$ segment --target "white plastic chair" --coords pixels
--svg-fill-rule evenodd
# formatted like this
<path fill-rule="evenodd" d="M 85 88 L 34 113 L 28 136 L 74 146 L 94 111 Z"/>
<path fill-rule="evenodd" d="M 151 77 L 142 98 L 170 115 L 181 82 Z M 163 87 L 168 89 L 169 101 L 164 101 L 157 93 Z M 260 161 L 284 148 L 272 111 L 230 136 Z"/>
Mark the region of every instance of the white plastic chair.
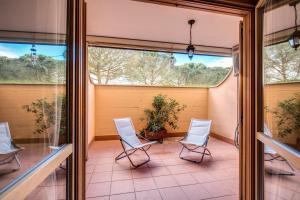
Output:
<path fill-rule="evenodd" d="M 136 168 L 145 164 L 150 161 L 150 158 L 147 152 L 147 151 L 151 146 L 153 144 L 157 142 L 155 141 L 150 142 L 146 139 L 138 134 L 136 132 L 133 124 L 131 118 L 117 118 L 119 119 L 114 119 L 114 122 L 118 133 L 120 138 L 120 140 L 123 150 L 115 159 L 116 161 L 125 157 L 127 157 L 132 165 L 132 166 Z M 130 155 L 131 155 L 137 151 L 138 150 L 139 150 L 143 151 L 146 155 L 148 159 L 146 161 L 139 164 L 134 164 L 130 157 Z M 147 141 L 147 143 L 143 143 L 137 138 L 139 137 Z"/>
<path fill-rule="evenodd" d="M 24 149 L 14 144 L 14 143 L 11 137 L 11 136 L 8 123 L 6 122 L 1 122 L 0 125 L 0 165 L 6 164 L 11 162 L 11 161 L 15 159 L 18 165 L 18 170 L 21 166 L 21 164 L 18 157 L 18 153 Z"/>
<path fill-rule="evenodd" d="M 202 162 L 205 155 L 212 156 L 210 151 L 208 150 L 207 145 L 208 143 L 211 126 L 212 121 L 208 120 L 192 119 L 189 128 L 187 135 L 182 139 L 178 141 L 179 143 L 183 145 L 183 146 L 179 155 L 180 158 L 189 161 L 193 162 L 200 163 Z M 186 149 L 191 152 L 202 154 L 201 160 L 199 161 L 188 159 L 182 156 L 183 150 Z M 199 148 L 203 149 L 199 151 L 196 150 Z"/>
<path fill-rule="evenodd" d="M 293 176 L 295 175 L 295 171 L 289 162 L 275 151 L 275 150 L 270 147 L 266 145 L 264 145 L 264 151 L 265 157 L 264 161 L 268 161 L 272 162 L 273 160 L 285 162 L 289 167 L 291 170 L 291 172 L 285 172 L 281 171 L 277 172 L 273 171 L 268 171 L 269 174 L 274 175 L 284 175 Z M 273 136 L 273 135 L 270 130 L 267 126 L 268 125 L 264 124 L 264 134 L 272 138 Z"/>

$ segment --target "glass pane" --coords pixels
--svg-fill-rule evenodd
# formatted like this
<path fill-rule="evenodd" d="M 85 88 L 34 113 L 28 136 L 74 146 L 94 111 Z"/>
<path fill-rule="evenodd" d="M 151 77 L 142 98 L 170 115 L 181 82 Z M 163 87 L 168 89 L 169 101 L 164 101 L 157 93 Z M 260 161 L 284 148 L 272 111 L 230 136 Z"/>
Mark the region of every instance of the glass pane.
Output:
<path fill-rule="evenodd" d="M 66 199 L 66 174 L 65 165 L 63 164 L 58 168 L 51 174 L 33 191 L 27 196 L 26 200 L 48 200 L 57 199 L 59 200 Z"/>
<path fill-rule="evenodd" d="M 67 50 L 66 43 L 67 0 L 1 0 L 0 5 L 0 25 L 1 29 L 0 34 L 0 189 L 15 179 L 29 170 L 59 146 L 66 143 L 66 53 Z M 52 176 L 52 179 L 57 179 L 57 176 Z M 65 175 L 61 175 L 65 179 Z"/>
<path fill-rule="evenodd" d="M 138 50 L 122 49 L 98 47 L 89 47 L 88 52 L 89 70 L 91 79 L 95 84 L 114 85 L 136 85 L 159 86 L 175 86 L 179 87 L 183 86 L 204 87 L 214 86 L 222 82 L 231 70 L 233 64 L 231 57 L 203 55 L 194 55 L 191 61 L 187 54 L 179 53 L 173 53 Z"/>
<path fill-rule="evenodd" d="M 264 134 L 299 151 L 300 151 L 300 66 L 300 49 L 297 48 L 297 24 L 300 24 L 300 19 L 296 20 L 295 16 L 300 14 L 300 5 L 294 5 L 287 4 L 278 6 L 278 1 L 268 0 L 264 12 L 264 46 L 263 51 L 264 55 L 263 60 L 264 84 Z M 265 173 L 265 199 L 300 199 L 300 177 L 299 170 L 281 155 L 268 146 L 264 146 Z"/>

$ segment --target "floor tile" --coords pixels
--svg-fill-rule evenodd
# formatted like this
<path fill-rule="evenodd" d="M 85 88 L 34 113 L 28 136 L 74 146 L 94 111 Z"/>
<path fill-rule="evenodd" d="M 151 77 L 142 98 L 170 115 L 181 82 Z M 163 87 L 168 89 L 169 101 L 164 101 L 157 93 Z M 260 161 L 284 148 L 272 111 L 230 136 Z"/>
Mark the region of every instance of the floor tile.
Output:
<path fill-rule="evenodd" d="M 121 180 L 125 180 L 132 179 L 132 174 L 130 170 L 123 170 L 121 171 L 113 171 L 112 177 L 112 181 Z"/>
<path fill-rule="evenodd" d="M 136 192 L 136 200 L 160 200 L 162 199 L 158 190 L 148 190 L 146 191 Z"/>
<path fill-rule="evenodd" d="M 173 176 L 178 184 L 181 185 L 185 185 L 196 184 L 197 182 L 194 177 L 190 174 L 176 174 L 178 175 L 173 175 Z"/>
<path fill-rule="evenodd" d="M 154 167 L 156 168 L 152 168 L 151 171 L 152 176 L 157 176 L 168 175 L 170 174 L 169 170 L 165 167 Z"/>
<path fill-rule="evenodd" d="M 160 193 L 162 197 L 163 200 L 186 200 L 188 199 L 184 192 L 183 191 L 180 187 L 172 187 L 170 188 L 166 188 L 160 189 Z"/>
<path fill-rule="evenodd" d="M 173 176 L 169 175 L 170 176 L 164 176 L 154 177 L 155 182 L 158 188 L 172 187 L 177 186 L 179 185 L 177 184 L 175 178 L 174 180 Z"/>
<path fill-rule="evenodd" d="M 110 190 L 111 182 L 105 182 L 101 183 L 89 184 L 88 187 L 86 194 L 87 197 L 93 197 L 109 195 L 110 194 Z"/>
<path fill-rule="evenodd" d="M 134 179 L 134 185 L 135 191 L 139 191 L 148 190 L 156 189 L 157 188 L 155 183 L 153 179 L 154 178 L 141 178 L 139 179 Z"/>
<path fill-rule="evenodd" d="M 147 168 L 149 167 L 145 168 L 142 168 L 132 169 L 132 177 L 135 178 L 143 178 L 150 177 L 152 176 L 151 172 L 151 168 Z"/>
<path fill-rule="evenodd" d="M 208 191 L 212 197 L 219 197 L 229 195 L 234 195 L 235 192 L 232 189 L 231 185 L 229 185 L 229 182 L 225 181 L 218 181 L 214 182 L 208 183 L 203 183 L 202 185 L 206 191 Z"/>
<path fill-rule="evenodd" d="M 112 164 L 99 164 L 95 166 L 94 171 L 95 172 L 111 172 L 112 170 Z"/>
<path fill-rule="evenodd" d="M 98 173 L 95 173 L 91 174 L 90 183 L 105 182 L 111 181 L 112 173 L 113 172 L 102 172 Z"/>
<path fill-rule="evenodd" d="M 127 193 L 134 192 L 134 190 L 133 181 L 131 180 L 124 180 L 122 181 L 113 181 L 111 185 L 111 193 L 112 195 L 115 194 Z"/>
<path fill-rule="evenodd" d="M 199 184 L 195 184 L 197 185 L 191 185 L 183 186 L 181 187 L 184 192 L 188 198 L 190 200 L 197 200 L 206 199 L 212 196 Z"/>
<path fill-rule="evenodd" d="M 109 196 L 105 196 L 101 197 L 96 197 L 88 198 L 85 200 L 109 200 Z"/>
<path fill-rule="evenodd" d="M 110 200 L 135 200 L 135 193 L 125 193 L 127 194 L 122 194 L 114 195 L 110 196 Z"/>
<path fill-rule="evenodd" d="M 208 173 L 206 172 L 200 172 L 196 173 L 192 173 L 192 176 L 196 179 L 198 183 L 203 183 L 216 181 L 214 177 Z"/>

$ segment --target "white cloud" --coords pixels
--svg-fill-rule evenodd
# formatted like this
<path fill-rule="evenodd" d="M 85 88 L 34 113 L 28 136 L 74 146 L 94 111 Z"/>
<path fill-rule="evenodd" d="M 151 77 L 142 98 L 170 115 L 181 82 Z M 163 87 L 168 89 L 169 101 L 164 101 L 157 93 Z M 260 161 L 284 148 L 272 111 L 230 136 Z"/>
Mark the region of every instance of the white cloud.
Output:
<path fill-rule="evenodd" d="M 17 58 L 18 56 L 8 48 L 4 47 L 5 46 L 0 46 L 0 56 L 4 56 L 10 58 Z"/>
<path fill-rule="evenodd" d="M 233 63 L 233 61 L 231 57 L 225 57 L 221 59 L 219 59 L 219 60 L 207 63 L 205 64 L 209 67 L 232 67 Z"/>

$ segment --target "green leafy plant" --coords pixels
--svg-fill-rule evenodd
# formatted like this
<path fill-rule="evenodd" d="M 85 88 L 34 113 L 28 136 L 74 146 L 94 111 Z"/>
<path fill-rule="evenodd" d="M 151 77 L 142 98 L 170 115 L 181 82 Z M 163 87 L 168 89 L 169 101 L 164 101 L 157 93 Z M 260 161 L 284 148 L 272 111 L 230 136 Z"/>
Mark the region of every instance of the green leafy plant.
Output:
<path fill-rule="evenodd" d="M 163 130 L 167 130 L 165 129 L 166 125 L 168 125 L 174 129 L 178 128 L 177 122 L 178 124 L 178 113 L 179 113 L 185 109 L 187 107 L 184 105 L 180 105 L 175 99 L 169 98 L 168 99 L 166 95 L 163 95 L 159 94 L 153 98 L 152 107 L 154 108 L 150 109 L 145 109 L 144 112 L 146 116 L 147 125 L 145 129 L 146 130 L 153 132 L 158 132 Z M 141 118 L 142 122 L 145 118 Z"/>
<path fill-rule="evenodd" d="M 295 133 L 300 134 L 300 93 L 296 93 L 293 97 L 282 101 L 278 103 L 278 107 L 276 109 L 271 111 L 272 115 L 276 118 L 278 130 L 278 136 L 283 138 L 284 137 L 290 134 Z"/>
<path fill-rule="evenodd" d="M 33 102 L 29 105 L 24 105 L 23 108 L 24 109 L 28 112 L 33 113 L 35 117 L 36 128 L 35 129 L 34 134 L 48 134 L 48 130 L 56 124 L 60 124 L 59 134 L 60 136 L 64 135 L 65 137 L 66 133 L 66 99 L 65 95 L 61 94 L 56 96 L 56 97 L 53 101 L 49 102 L 48 103 L 47 98 L 39 99 Z M 58 118 L 57 115 L 61 115 Z"/>

